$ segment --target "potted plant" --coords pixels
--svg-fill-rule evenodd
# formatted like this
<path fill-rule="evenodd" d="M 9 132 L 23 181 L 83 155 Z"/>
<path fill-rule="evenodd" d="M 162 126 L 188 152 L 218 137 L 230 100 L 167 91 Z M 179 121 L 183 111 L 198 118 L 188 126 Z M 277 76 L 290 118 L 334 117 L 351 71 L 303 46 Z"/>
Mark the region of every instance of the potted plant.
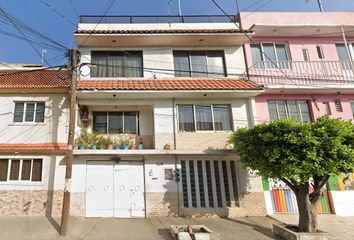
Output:
<path fill-rule="evenodd" d="M 97 149 L 96 140 L 98 136 L 97 134 L 93 133 L 91 135 L 91 140 L 90 144 L 91 142 L 90 146 L 91 144 L 91 149 L 96 150 Z"/>
<path fill-rule="evenodd" d="M 81 129 L 80 135 L 76 138 L 75 142 L 78 146 L 78 149 L 82 150 L 85 149 L 89 148 L 91 140 L 91 136 L 89 132 L 88 134 L 87 127 L 86 129 L 85 127 Z"/>
<path fill-rule="evenodd" d="M 136 147 L 135 143 L 131 143 L 130 145 L 130 149 L 135 150 L 136 148 Z"/>
<path fill-rule="evenodd" d="M 121 144 L 119 140 L 114 140 L 113 143 L 115 151 L 116 150 L 120 150 L 121 148 Z"/>
<path fill-rule="evenodd" d="M 106 139 L 106 142 L 108 149 L 113 150 L 113 146 L 114 147 L 112 139 L 108 136 Z"/>
<path fill-rule="evenodd" d="M 95 146 L 96 145 L 98 149 L 107 149 L 107 139 L 103 136 L 98 136 L 96 140 Z"/>
<path fill-rule="evenodd" d="M 163 148 L 165 150 L 172 150 L 172 146 L 169 144 L 165 144 Z"/>
<path fill-rule="evenodd" d="M 140 138 L 138 146 L 139 151 L 140 150 L 144 148 L 143 141 L 143 140 L 144 139 Z"/>
<path fill-rule="evenodd" d="M 128 138 L 127 140 L 123 140 L 122 143 L 123 149 L 125 150 L 129 150 L 129 148 L 130 142 Z"/>

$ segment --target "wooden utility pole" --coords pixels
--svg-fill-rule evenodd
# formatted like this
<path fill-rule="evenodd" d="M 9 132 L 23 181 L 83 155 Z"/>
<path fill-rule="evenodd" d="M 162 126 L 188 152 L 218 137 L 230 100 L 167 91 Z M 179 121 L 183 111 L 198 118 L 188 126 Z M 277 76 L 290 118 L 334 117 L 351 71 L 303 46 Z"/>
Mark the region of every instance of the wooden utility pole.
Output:
<path fill-rule="evenodd" d="M 74 137 L 75 133 L 76 117 L 76 99 L 77 73 L 77 67 L 79 60 L 79 53 L 77 49 L 69 49 L 70 67 L 71 75 L 70 98 L 70 104 L 69 125 L 68 142 L 66 158 L 66 167 L 65 180 L 63 201 L 61 222 L 60 235 L 65 236 L 67 233 L 69 216 L 70 204 L 71 179 L 72 175 L 73 151 Z"/>

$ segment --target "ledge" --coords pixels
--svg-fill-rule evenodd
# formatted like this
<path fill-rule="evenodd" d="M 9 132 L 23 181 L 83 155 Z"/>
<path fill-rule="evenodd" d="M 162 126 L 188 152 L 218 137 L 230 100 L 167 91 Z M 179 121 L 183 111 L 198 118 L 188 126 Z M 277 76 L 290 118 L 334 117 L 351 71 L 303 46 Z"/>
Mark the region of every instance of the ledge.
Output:
<path fill-rule="evenodd" d="M 104 150 L 95 150 L 89 149 L 87 150 L 74 150 L 74 155 L 79 155 L 77 156 L 84 155 L 230 155 L 235 154 L 233 151 L 229 150 L 156 150 L 152 149 L 134 150 L 110 150 L 106 149 Z"/>

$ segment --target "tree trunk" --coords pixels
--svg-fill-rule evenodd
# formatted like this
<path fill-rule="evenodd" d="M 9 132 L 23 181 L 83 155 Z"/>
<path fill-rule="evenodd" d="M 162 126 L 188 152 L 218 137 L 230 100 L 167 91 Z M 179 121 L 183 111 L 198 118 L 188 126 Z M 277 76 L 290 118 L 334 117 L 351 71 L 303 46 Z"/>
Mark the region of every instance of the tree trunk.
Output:
<path fill-rule="evenodd" d="M 317 215 L 315 207 L 315 205 L 311 203 L 310 198 L 309 189 L 309 185 L 307 184 L 297 185 L 298 190 L 296 195 L 297 199 L 297 203 L 299 212 L 299 222 L 298 226 L 300 232 L 316 232 L 317 230 Z"/>

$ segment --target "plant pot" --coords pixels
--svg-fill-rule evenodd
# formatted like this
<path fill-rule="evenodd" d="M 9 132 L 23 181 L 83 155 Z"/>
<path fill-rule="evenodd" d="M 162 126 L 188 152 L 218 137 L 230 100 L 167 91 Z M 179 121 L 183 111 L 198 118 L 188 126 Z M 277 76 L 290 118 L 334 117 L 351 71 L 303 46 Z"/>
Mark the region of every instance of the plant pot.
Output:
<path fill-rule="evenodd" d="M 124 150 L 129 150 L 129 146 L 127 145 L 125 145 L 124 148 Z"/>
<path fill-rule="evenodd" d="M 109 144 L 108 147 L 109 150 L 113 150 L 113 146 L 114 148 L 113 144 Z"/>
<path fill-rule="evenodd" d="M 136 148 L 136 145 L 132 145 L 131 148 L 133 150 L 137 149 Z"/>
<path fill-rule="evenodd" d="M 116 150 L 120 150 L 122 148 L 119 146 L 115 146 L 114 149 Z"/>
<path fill-rule="evenodd" d="M 140 150 L 144 149 L 144 145 L 142 144 L 138 144 L 138 149 Z"/>
<path fill-rule="evenodd" d="M 97 148 L 97 146 L 96 145 L 92 145 L 91 149 L 96 150 Z"/>
<path fill-rule="evenodd" d="M 80 150 L 84 150 L 85 148 L 85 146 L 83 145 L 79 145 L 78 148 Z"/>

